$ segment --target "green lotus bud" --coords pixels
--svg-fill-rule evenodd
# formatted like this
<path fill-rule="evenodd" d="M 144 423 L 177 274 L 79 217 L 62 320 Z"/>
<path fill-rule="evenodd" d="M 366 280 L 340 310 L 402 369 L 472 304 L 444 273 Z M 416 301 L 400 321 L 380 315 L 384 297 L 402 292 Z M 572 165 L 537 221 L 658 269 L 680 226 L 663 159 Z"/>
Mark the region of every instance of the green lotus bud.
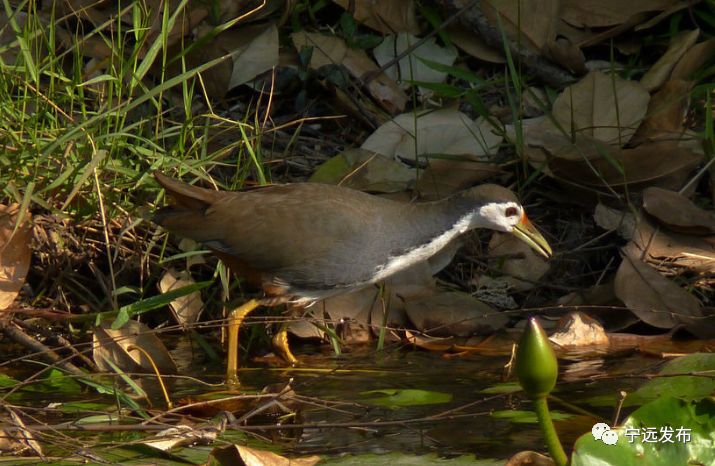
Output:
<path fill-rule="evenodd" d="M 558 362 L 549 340 L 536 318 L 530 318 L 519 342 L 516 354 L 515 369 L 520 384 L 528 395 L 535 398 L 547 396 L 555 386 L 558 374 Z"/>

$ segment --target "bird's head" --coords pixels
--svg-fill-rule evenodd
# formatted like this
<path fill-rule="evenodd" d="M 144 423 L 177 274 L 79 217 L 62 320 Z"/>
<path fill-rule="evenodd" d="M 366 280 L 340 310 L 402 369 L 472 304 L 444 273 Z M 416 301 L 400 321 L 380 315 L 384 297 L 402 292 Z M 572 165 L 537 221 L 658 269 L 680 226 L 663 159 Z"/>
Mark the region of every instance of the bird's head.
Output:
<path fill-rule="evenodd" d="M 464 195 L 474 208 L 470 224 L 470 228 L 487 228 L 502 232 L 510 233 L 523 241 L 545 258 L 549 258 L 552 254 L 552 250 L 548 243 L 542 235 L 529 220 L 522 206 L 513 192 L 499 185 L 485 184 L 466 191 Z"/>

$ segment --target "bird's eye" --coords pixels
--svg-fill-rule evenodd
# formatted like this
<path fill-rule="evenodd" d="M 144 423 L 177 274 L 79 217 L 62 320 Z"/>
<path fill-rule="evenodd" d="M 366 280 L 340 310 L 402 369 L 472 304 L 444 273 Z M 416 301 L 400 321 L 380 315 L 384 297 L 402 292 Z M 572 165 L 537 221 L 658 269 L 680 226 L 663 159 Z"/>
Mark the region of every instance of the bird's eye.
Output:
<path fill-rule="evenodd" d="M 508 207 L 505 211 L 505 216 L 508 217 L 512 217 L 517 215 L 518 213 L 518 209 L 515 207 Z"/>

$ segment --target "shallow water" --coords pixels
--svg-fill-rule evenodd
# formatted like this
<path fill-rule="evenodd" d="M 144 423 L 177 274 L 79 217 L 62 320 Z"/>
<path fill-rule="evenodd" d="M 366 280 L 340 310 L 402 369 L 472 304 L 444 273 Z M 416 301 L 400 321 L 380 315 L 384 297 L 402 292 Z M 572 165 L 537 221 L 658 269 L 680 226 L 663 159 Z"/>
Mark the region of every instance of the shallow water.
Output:
<path fill-rule="evenodd" d="M 282 436 L 276 436 L 276 430 L 258 432 L 281 443 L 285 453 L 331 455 L 399 452 L 414 454 L 435 453 L 443 458 L 472 453 L 479 458 L 506 458 L 521 450 L 545 450 L 536 423 L 508 417 L 520 410 L 530 411 L 530 403 L 522 393 L 504 394 L 482 393 L 503 382 L 509 357 L 472 355 L 461 357 L 445 357 L 441 354 L 411 349 L 389 348 L 380 353 L 372 347 L 363 347 L 338 358 L 329 354 L 315 355 L 297 354 L 302 363 L 300 368 L 257 367 L 256 362 L 241 370 L 242 387 L 248 390 L 258 390 L 269 384 L 291 382 L 292 389 L 301 397 L 310 397 L 310 405 L 300 410 L 300 418 L 295 421 L 306 428 L 281 431 Z M 569 419 L 556 422 L 565 445 L 568 449 L 579 435 L 589 432 L 595 422 L 612 420 L 619 391 L 630 391 L 644 380 L 629 376 L 651 370 L 662 361 L 634 354 L 622 355 L 609 359 L 572 355 L 571 361 L 560 360 L 560 380 L 554 395 L 600 418 L 585 415 L 555 401 L 550 402 L 552 410 L 573 414 Z M 382 389 L 414 389 L 451 394 L 452 400 L 446 403 L 397 407 L 373 406 L 364 392 Z M 210 364 L 206 370 L 220 380 L 223 366 Z M 273 421 L 264 417 L 252 420 L 255 426 Z M 322 401 L 338 404 L 331 407 L 314 406 Z M 315 428 L 319 423 L 330 423 L 326 428 Z"/>

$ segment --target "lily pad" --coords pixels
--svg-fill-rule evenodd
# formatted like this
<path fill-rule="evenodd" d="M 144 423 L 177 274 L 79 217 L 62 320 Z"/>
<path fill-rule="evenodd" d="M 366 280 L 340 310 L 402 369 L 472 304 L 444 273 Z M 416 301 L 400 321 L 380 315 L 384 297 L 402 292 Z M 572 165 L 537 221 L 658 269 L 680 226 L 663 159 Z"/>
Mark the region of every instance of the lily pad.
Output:
<path fill-rule="evenodd" d="M 361 395 L 384 395 L 365 400 L 370 404 L 396 409 L 401 407 L 427 405 L 449 403 L 452 399 L 452 394 L 448 393 L 433 391 L 414 389 L 380 389 L 361 392 Z"/>

